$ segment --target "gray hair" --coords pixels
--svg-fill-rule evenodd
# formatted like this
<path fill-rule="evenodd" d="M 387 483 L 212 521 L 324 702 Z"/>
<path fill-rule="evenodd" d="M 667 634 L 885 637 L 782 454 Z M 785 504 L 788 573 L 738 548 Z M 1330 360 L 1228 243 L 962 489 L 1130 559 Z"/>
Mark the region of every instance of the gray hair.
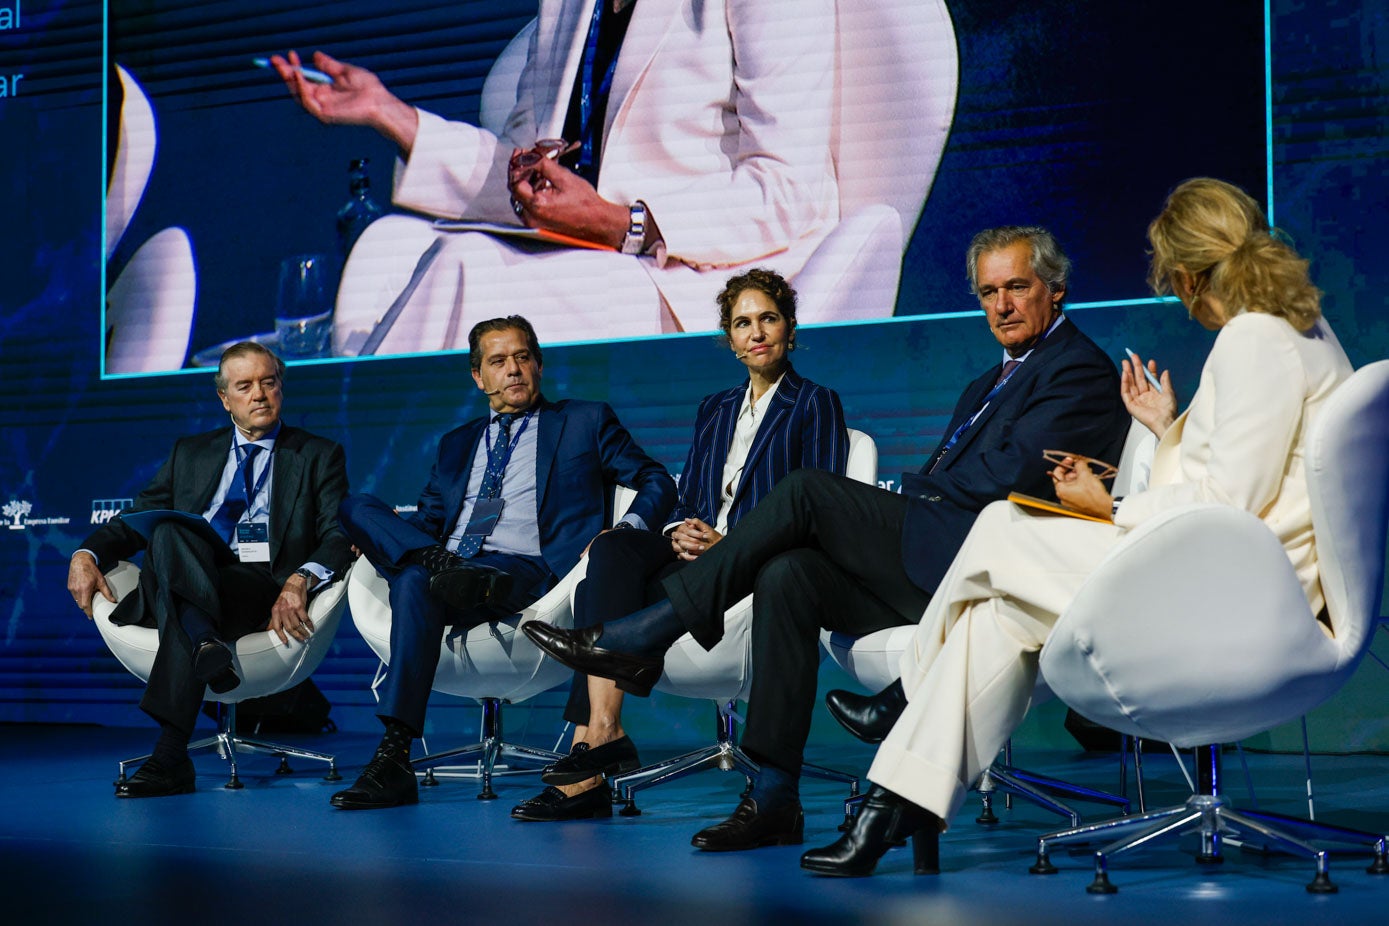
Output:
<path fill-rule="evenodd" d="M 273 351 L 261 344 L 253 341 L 241 341 L 228 348 L 222 353 L 214 379 L 216 391 L 220 393 L 225 392 L 228 384 L 224 371 L 225 366 L 228 361 L 250 355 L 256 354 L 268 357 L 274 361 L 277 375 L 282 384 L 285 378 L 286 367 L 284 363 Z"/>
<path fill-rule="evenodd" d="M 1031 268 L 1053 293 L 1066 290 L 1071 263 L 1052 234 L 1045 228 L 1038 226 L 1002 226 L 981 231 L 973 237 L 967 252 L 967 270 L 971 294 L 977 295 L 977 266 L 979 257 L 985 253 L 1000 250 L 1019 242 L 1026 242 L 1031 249 Z"/>

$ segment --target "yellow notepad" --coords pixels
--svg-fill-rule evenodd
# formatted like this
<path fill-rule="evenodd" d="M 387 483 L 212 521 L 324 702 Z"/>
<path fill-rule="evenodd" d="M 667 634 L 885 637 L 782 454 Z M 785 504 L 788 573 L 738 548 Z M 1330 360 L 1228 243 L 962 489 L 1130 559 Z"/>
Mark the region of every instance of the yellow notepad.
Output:
<path fill-rule="evenodd" d="M 1054 514 L 1103 523 L 1113 523 L 1112 518 L 1097 516 L 1082 512 L 1064 505 L 1057 501 L 1050 500 L 1015 492 L 1008 494 L 1007 500 L 1013 503 Z"/>

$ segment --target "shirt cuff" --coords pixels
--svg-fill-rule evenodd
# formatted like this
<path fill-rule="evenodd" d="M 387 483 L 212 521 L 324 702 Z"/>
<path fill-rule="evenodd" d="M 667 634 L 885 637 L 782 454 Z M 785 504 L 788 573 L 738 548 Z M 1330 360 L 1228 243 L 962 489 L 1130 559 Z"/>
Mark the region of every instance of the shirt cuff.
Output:
<path fill-rule="evenodd" d="M 647 525 L 643 518 L 633 513 L 628 513 L 621 518 L 618 523 L 626 523 L 639 530 L 648 530 Z"/>
<path fill-rule="evenodd" d="M 331 581 L 334 576 L 334 572 L 318 563 L 309 562 L 301 566 L 301 570 L 306 570 L 313 574 L 317 581 L 309 583 L 307 591 L 312 592 Z"/>

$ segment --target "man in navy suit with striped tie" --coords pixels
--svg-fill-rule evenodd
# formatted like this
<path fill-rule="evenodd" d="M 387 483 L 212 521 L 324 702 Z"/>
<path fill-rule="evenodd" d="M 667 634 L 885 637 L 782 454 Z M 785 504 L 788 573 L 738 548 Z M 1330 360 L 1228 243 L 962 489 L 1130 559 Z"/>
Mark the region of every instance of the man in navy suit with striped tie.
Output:
<path fill-rule="evenodd" d="M 334 795 L 331 802 L 341 809 L 375 809 L 417 802 L 417 785 L 408 759 L 412 741 L 421 733 L 445 627 L 469 627 L 510 615 L 536 600 L 576 565 L 590 541 L 605 529 L 611 488 L 618 483 L 636 489 L 638 495 L 619 524 L 638 529 L 661 526 L 675 498 L 675 484 L 664 468 L 641 450 L 606 403 L 566 400 L 551 403 L 541 396 L 541 349 L 531 324 L 519 315 L 479 322 L 469 334 L 472 379 L 488 401 L 489 413 L 443 435 L 431 474 L 414 513 L 404 519 L 374 495 L 353 495 L 344 500 L 340 514 L 348 538 L 390 582 L 391 662 L 377 712 L 386 729 L 376 753 L 353 786 Z"/>
<path fill-rule="evenodd" d="M 721 638 L 724 609 L 751 592 L 757 607 L 752 631 L 753 681 L 742 748 L 762 765 L 752 792 L 727 820 L 696 833 L 692 844 L 710 852 L 801 842 L 803 822 L 797 786 L 814 705 L 821 628 L 857 635 L 917 622 L 981 509 L 1015 490 L 1039 496 L 1052 493 L 1043 449 L 1059 448 L 1101 459 L 1115 460 L 1129 425 L 1114 363 L 1062 313 L 1070 263 L 1051 234 L 1040 227 L 1009 227 L 980 231 L 967 250 L 967 274 L 1003 356 L 963 391 L 941 442 L 918 473 L 905 474 L 900 495 L 817 470 L 792 472 L 742 520 L 739 530 L 665 583 L 668 600 L 597 628 L 566 631 L 533 621 L 525 632 L 560 662 L 638 692 L 659 676 L 664 650 L 686 631 L 708 647 Z"/>

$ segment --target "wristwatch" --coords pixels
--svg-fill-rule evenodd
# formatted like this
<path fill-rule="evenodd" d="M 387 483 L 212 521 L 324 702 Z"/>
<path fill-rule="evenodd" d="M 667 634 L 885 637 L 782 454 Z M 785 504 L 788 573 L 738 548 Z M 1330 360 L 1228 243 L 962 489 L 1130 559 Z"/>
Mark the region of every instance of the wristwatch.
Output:
<path fill-rule="evenodd" d="M 306 567 L 302 567 L 296 570 L 294 574 L 305 578 L 308 587 L 313 588 L 319 581 L 318 576 Z"/>
<path fill-rule="evenodd" d="M 629 255 L 639 255 L 644 251 L 648 220 L 646 204 L 639 200 L 629 205 L 629 226 L 621 245 L 621 253 Z"/>

